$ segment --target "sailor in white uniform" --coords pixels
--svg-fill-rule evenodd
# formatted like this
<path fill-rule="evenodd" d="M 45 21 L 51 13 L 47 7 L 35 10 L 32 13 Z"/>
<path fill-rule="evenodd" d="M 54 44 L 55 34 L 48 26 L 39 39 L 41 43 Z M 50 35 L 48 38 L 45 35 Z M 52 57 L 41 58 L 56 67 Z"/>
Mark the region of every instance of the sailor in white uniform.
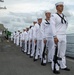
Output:
<path fill-rule="evenodd" d="M 31 54 L 32 48 L 32 28 L 31 30 L 32 25 L 31 27 L 30 25 L 28 33 L 29 43 L 28 54 L 29 56 Z"/>
<path fill-rule="evenodd" d="M 23 31 L 21 35 L 22 37 L 21 36 L 22 44 L 22 50 L 24 53 L 25 47 L 25 31 L 27 30 L 23 29 Z"/>
<path fill-rule="evenodd" d="M 56 55 L 62 59 L 63 60 L 58 60 L 59 65 L 60 63 L 60 68 L 63 70 L 69 71 L 71 70 L 67 68 L 66 63 L 66 59 L 65 55 L 66 51 L 66 31 L 68 26 L 68 22 L 66 16 L 62 13 L 64 8 L 64 3 L 63 2 L 59 2 L 55 4 L 56 6 L 57 13 L 52 15 L 51 18 L 51 25 L 53 30 L 54 38 L 55 45 L 59 46 L 58 47 L 58 55 Z M 59 74 L 60 72 L 59 71 L 59 67 L 57 63 L 56 64 L 54 62 L 53 60 L 52 64 L 52 68 L 53 72 Z M 54 63 L 56 66 L 55 68 L 55 72 L 54 69 Z M 54 52 L 55 54 L 55 51 Z"/>
<path fill-rule="evenodd" d="M 22 32 L 20 32 L 20 47 L 22 47 Z"/>
<path fill-rule="evenodd" d="M 40 59 L 42 59 L 43 47 L 43 37 L 41 29 L 42 17 L 38 17 L 37 19 L 38 21 L 35 26 L 34 36 L 35 44 L 38 46 L 36 48 L 34 61 L 36 61 L 38 59 L 38 55 Z"/>
<path fill-rule="evenodd" d="M 29 28 L 26 28 L 25 37 L 26 44 L 24 44 L 28 46 L 27 47 L 26 54 L 28 54 L 29 48 Z"/>
<path fill-rule="evenodd" d="M 27 42 L 28 38 L 27 29 L 23 29 L 22 36 L 22 48 L 24 49 L 22 49 L 25 54 L 27 51 Z"/>
<path fill-rule="evenodd" d="M 46 57 L 46 56 L 42 58 L 42 65 L 46 65 L 46 61 L 49 62 L 52 62 L 53 56 L 52 54 L 54 49 L 54 43 L 52 29 L 50 24 L 50 20 L 51 14 L 49 10 L 48 9 L 45 13 L 46 18 L 44 18 L 46 19 L 42 21 L 41 29 L 43 33 L 43 37 L 44 47 L 46 46 L 46 51 L 42 53 L 44 53 L 44 55 L 47 54 L 48 56 L 47 55 L 48 60 L 46 60 Z M 45 52 L 46 52 L 46 53 L 45 53 Z"/>
<path fill-rule="evenodd" d="M 16 43 L 16 30 L 13 34 L 14 44 Z"/>
<path fill-rule="evenodd" d="M 37 20 L 34 20 L 33 23 L 33 25 L 31 29 L 31 35 L 32 47 L 31 56 L 29 57 L 33 57 L 34 56 L 35 48 L 34 36 L 34 31 L 35 33 L 34 27 L 37 22 Z"/>
<path fill-rule="evenodd" d="M 13 41 L 13 33 L 11 33 L 11 41 Z"/>
<path fill-rule="evenodd" d="M 18 30 L 16 34 L 16 44 L 18 47 L 19 43 L 19 37 L 20 31 Z"/>

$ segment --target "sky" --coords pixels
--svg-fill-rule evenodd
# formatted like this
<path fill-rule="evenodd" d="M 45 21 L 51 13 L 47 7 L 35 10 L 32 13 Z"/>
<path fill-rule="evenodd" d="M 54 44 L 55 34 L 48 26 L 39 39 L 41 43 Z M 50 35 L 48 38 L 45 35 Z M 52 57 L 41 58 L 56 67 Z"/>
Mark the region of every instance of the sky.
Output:
<path fill-rule="evenodd" d="M 0 22 L 3 23 L 6 28 L 8 28 L 8 30 L 13 31 L 20 29 L 22 30 L 23 28 L 28 27 L 31 25 L 32 25 L 33 20 L 36 19 L 37 19 L 38 16 L 43 16 L 41 17 L 45 18 L 44 13 L 47 9 L 48 10 L 52 12 L 52 13 L 56 13 L 55 7 L 55 3 L 60 2 L 60 1 L 65 3 L 63 4 L 65 5 L 64 8 L 64 12 L 63 13 L 68 17 L 69 25 L 68 30 L 67 28 L 67 33 L 74 33 L 74 20 L 73 22 L 74 18 L 74 7 L 73 9 L 74 5 L 74 0 L 4 0 L 3 4 L 2 2 L 0 2 L 0 6 L 5 6 L 8 8 L 6 10 L 2 9 L 0 9 Z"/>

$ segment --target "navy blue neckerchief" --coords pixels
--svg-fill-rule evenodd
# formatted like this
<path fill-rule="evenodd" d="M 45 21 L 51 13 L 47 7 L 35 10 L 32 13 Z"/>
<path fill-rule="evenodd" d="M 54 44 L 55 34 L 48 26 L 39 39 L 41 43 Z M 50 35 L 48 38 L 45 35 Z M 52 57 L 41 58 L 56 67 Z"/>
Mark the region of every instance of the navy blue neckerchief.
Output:
<path fill-rule="evenodd" d="M 51 24 L 45 19 L 46 20 L 45 24 Z"/>
<path fill-rule="evenodd" d="M 56 13 L 61 19 L 61 23 L 64 24 L 65 23 L 66 24 L 67 23 L 65 19 L 64 18 L 64 14 L 62 14 L 63 16 L 63 18 L 60 14 Z M 64 22 L 63 23 L 63 21 L 64 21 Z"/>

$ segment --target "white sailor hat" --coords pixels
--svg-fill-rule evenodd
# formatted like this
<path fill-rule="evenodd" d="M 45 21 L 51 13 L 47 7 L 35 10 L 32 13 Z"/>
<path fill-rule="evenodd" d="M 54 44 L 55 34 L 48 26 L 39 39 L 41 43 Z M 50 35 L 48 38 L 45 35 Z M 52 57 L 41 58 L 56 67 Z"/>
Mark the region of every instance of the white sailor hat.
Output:
<path fill-rule="evenodd" d="M 36 19 L 42 19 L 42 17 L 40 16 Z"/>
<path fill-rule="evenodd" d="M 64 4 L 63 2 L 59 2 L 54 5 L 56 6 L 61 5 L 65 5 Z"/>
<path fill-rule="evenodd" d="M 37 19 L 34 19 L 33 22 L 37 22 Z"/>
<path fill-rule="evenodd" d="M 46 10 L 45 13 L 52 13 L 48 10 Z"/>

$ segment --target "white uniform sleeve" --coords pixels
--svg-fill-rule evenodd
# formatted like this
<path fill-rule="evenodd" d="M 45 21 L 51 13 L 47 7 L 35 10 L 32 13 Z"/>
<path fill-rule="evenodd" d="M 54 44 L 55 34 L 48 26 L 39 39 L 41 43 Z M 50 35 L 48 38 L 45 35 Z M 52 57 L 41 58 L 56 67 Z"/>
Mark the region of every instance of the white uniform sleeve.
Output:
<path fill-rule="evenodd" d="M 28 32 L 28 41 L 30 38 L 30 29 Z"/>
<path fill-rule="evenodd" d="M 20 40 L 22 40 L 22 32 L 20 35 Z"/>
<path fill-rule="evenodd" d="M 43 21 L 41 24 L 41 30 L 43 37 L 43 39 L 47 38 L 45 36 L 45 26 Z"/>
<path fill-rule="evenodd" d="M 34 35 L 34 39 L 37 39 L 36 33 L 37 35 L 36 30 L 36 26 L 35 24 L 33 31 L 34 29 L 33 33 Z"/>
<path fill-rule="evenodd" d="M 32 38 L 32 30 L 30 28 L 29 33 L 29 40 L 33 39 Z"/>
<path fill-rule="evenodd" d="M 22 33 L 22 40 L 26 39 L 24 37 L 24 33 Z"/>
<path fill-rule="evenodd" d="M 21 40 L 23 40 L 23 32 L 21 35 Z"/>
<path fill-rule="evenodd" d="M 26 38 L 28 42 L 29 39 L 29 32 L 27 32 L 27 37 Z"/>
<path fill-rule="evenodd" d="M 32 29 L 30 29 L 30 41 L 32 38 Z"/>
<path fill-rule="evenodd" d="M 53 37 L 54 36 L 56 36 L 56 26 L 55 28 L 56 23 L 54 15 L 52 15 L 50 19 L 50 23 L 52 30 Z"/>

